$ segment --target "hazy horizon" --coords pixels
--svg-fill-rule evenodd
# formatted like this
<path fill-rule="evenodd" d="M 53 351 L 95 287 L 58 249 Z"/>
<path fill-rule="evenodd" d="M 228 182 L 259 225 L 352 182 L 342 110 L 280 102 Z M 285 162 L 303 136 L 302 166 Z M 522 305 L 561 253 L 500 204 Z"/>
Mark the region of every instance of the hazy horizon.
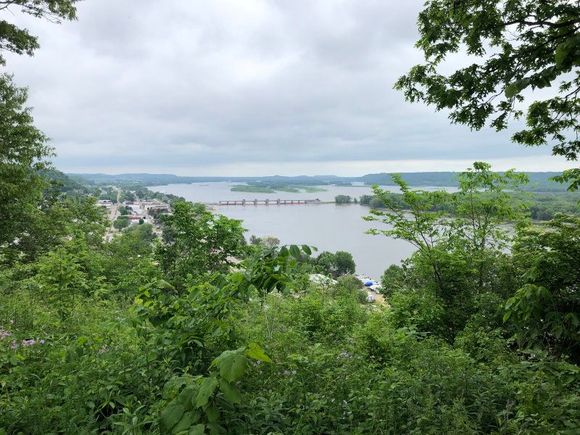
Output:
<path fill-rule="evenodd" d="M 55 168 L 69 174 L 96 174 L 111 175 L 134 174 L 171 175 L 186 177 L 264 177 L 283 176 L 287 177 L 314 176 L 360 177 L 368 174 L 385 173 L 412 173 L 435 172 L 461 172 L 471 166 L 473 161 L 464 161 L 442 162 L 438 161 L 378 162 L 331 162 L 321 165 L 315 165 L 308 171 L 304 171 L 305 165 L 301 165 L 302 172 L 298 169 L 294 170 L 286 164 L 277 164 L 278 172 L 264 172 L 256 173 L 256 168 L 250 166 L 241 171 L 234 166 L 227 169 L 215 169 L 211 171 L 194 173 L 190 170 L 182 168 L 167 168 L 173 170 L 137 168 L 106 168 L 99 170 L 89 167 L 66 170 L 59 167 Z M 494 171 L 502 171 L 514 169 L 520 172 L 560 172 L 573 166 L 566 162 L 562 163 L 556 160 L 546 162 L 545 157 L 539 158 L 523 157 L 516 160 L 512 159 L 502 161 L 495 159 L 488 159 L 484 161 L 491 163 Z M 330 169 L 328 171 L 318 170 L 314 166 L 323 166 Z M 334 167 L 340 168 L 333 172 L 329 172 Z"/>

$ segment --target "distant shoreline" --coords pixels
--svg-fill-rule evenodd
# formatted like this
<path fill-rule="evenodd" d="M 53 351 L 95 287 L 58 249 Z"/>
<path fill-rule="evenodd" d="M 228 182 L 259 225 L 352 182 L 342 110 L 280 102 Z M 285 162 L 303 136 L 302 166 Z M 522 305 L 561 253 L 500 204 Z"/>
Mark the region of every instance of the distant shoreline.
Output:
<path fill-rule="evenodd" d="M 156 186 L 175 184 L 184 184 L 225 182 L 235 184 L 257 184 L 271 186 L 348 186 L 352 187 L 377 185 L 386 186 L 395 186 L 390 173 L 367 174 L 359 177 L 344 177 L 331 175 L 311 176 L 271 176 L 249 177 L 210 177 L 180 176 L 169 174 L 159 174 L 137 173 L 112 175 L 106 174 L 68 174 L 72 179 L 95 185 Z M 458 187 L 457 176 L 460 172 L 408 172 L 400 173 L 410 186 L 415 188 L 428 187 Z M 530 181 L 525 190 L 537 192 L 561 192 L 566 191 L 567 186 L 550 180 L 560 172 L 521 172 L 528 176 Z"/>

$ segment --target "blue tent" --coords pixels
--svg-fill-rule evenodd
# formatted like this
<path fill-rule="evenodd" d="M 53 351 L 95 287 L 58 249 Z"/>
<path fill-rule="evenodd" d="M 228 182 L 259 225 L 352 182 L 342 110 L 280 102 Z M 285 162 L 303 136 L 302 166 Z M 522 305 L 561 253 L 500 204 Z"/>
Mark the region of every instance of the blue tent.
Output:
<path fill-rule="evenodd" d="M 366 287 L 370 287 L 370 286 L 374 285 L 374 282 L 370 280 L 368 280 L 364 282 L 364 284 Z"/>

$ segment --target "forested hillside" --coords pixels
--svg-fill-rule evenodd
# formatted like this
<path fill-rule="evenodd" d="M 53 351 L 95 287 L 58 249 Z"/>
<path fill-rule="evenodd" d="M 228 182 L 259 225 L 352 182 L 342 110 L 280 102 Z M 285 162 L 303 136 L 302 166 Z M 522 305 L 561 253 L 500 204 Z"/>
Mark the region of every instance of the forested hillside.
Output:
<path fill-rule="evenodd" d="M 229 182 L 242 182 L 269 187 L 273 186 L 304 185 L 310 186 L 335 184 L 340 185 L 349 185 L 353 183 L 363 183 L 367 185 L 395 185 L 392 179 L 392 174 L 384 173 L 370 174 L 359 177 L 322 176 L 279 176 L 257 177 L 209 177 L 179 176 L 168 174 L 120 174 L 116 175 L 98 174 L 68 174 L 71 178 L 80 182 L 98 185 L 137 185 L 150 186 L 180 183 Z M 458 187 L 458 172 L 412 172 L 404 174 L 410 185 L 414 187 Z M 560 173 L 552 172 L 528 172 L 529 183 L 525 186 L 526 190 L 538 192 L 560 192 L 566 190 L 566 186 L 552 179 Z"/>

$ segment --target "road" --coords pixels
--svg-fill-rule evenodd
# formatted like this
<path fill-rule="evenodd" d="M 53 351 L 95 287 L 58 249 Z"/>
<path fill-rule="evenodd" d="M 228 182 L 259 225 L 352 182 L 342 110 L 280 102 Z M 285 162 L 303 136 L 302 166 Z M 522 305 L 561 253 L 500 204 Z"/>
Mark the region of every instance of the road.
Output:
<path fill-rule="evenodd" d="M 116 230 L 114 226 L 114 223 L 117 217 L 118 213 L 121 190 L 117 188 L 115 188 L 117 192 L 117 196 L 116 201 L 112 206 L 109 214 L 110 226 L 106 233 L 105 239 L 108 243 L 112 238 Z"/>

